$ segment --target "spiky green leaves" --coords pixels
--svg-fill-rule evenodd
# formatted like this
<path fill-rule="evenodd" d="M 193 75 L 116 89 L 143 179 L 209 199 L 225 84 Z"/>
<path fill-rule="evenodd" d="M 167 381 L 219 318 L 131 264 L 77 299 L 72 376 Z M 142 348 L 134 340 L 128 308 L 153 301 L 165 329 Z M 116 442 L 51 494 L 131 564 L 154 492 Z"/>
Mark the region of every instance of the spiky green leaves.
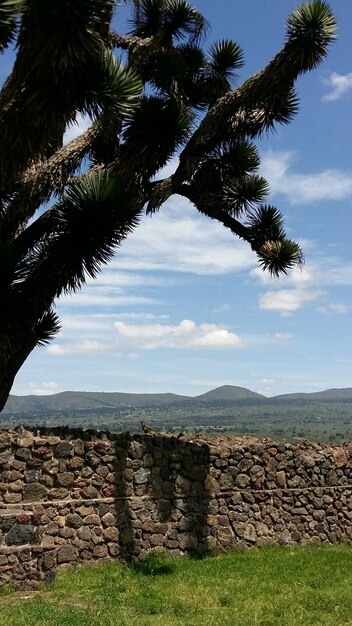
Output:
<path fill-rule="evenodd" d="M 315 0 L 311 2 L 301 4 L 289 17 L 287 21 L 287 37 L 288 43 L 294 46 L 295 63 L 300 62 L 301 67 L 301 71 L 312 68 L 319 64 L 326 55 L 328 46 L 336 37 L 336 22 L 331 8 L 329 4 L 321 0 Z"/>
<path fill-rule="evenodd" d="M 202 205 L 216 206 L 229 214 L 234 216 L 247 211 L 265 199 L 270 191 L 267 181 L 257 174 L 259 163 L 259 155 L 255 146 L 249 142 L 237 140 L 221 144 L 201 161 L 189 184 L 198 197 L 202 196 Z"/>
<path fill-rule="evenodd" d="M 133 30 L 133 34 L 144 38 L 149 37 L 157 37 L 160 43 L 166 43 L 187 38 L 191 43 L 197 41 L 202 35 L 206 29 L 207 25 L 205 18 L 185 0 L 140 0 L 135 7 L 135 11 L 134 18 L 132 22 Z"/>
<path fill-rule="evenodd" d="M 214 71 L 225 76 L 230 77 L 235 69 L 243 68 L 244 62 L 244 56 L 241 47 L 236 43 L 230 40 L 222 40 L 217 42 L 211 47 L 209 52 L 210 62 Z"/>
<path fill-rule="evenodd" d="M 17 238 L 17 246 L 26 246 L 28 251 L 26 256 L 27 276 L 23 289 L 32 293 L 37 293 L 37 298 L 46 301 L 50 304 L 54 297 L 59 296 L 62 292 L 75 291 L 85 282 L 87 276 L 94 277 L 113 255 L 116 247 L 137 225 L 141 209 L 138 198 L 135 193 L 127 188 L 125 182 L 117 177 L 103 172 L 95 172 L 82 177 L 68 189 L 63 199 L 35 222 L 21 235 Z"/>
<path fill-rule="evenodd" d="M 176 47 L 164 48 L 160 54 L 156 54 L 149 59 L 149 63 L 144 66 L 142 72 L 145 77 L 159 94 L 167 97 L 171 97 L 183 107 L 195 108 L 202 107 L 208 102 L 205 97 L 204 82 L 204 68 L 206 64 L 206 58 L 202 49 L 194 45 L 188 44 L 183 44 Z"/>
<path fill-rule="evenodd" d="M 124 132 L 124 144 L 121 148 L 120 157 L 120 170 L 130 177 L 134 175 L 137 181 L 146 181 L 165 165 L 180 144 L 185 141 L 189 134 L 192 120 L 191 114 L 186 110 L 180 109 L 175 101 L 154 97 L 144 97 L 141 102 L 140 106 L 135 112 L 132 120 Z"/>
<path fill-rule="evenodd" d="M 103 113 L 109 122 L 112 117 L 116 120 L 120 120 L 129 115 L 137 104 L 142 88 L 142 82 L 133 69 L 124 67 L 114 56 L 109 50 L 103 50 L 100 56 L 92 66 L 91 71 L 91 80 L 87 87 L 84 104 L 82 103 L 81 110 L 95 117 Z M 104 125 L 104 118 L 100 121 Z"/>
<path fill-rule="evenodd" d="M 176 40 L 181 40 L 187 38 L 191 43 L 200 39 L 204 33 L 207 26 L 204 16 L 188 3 L 184 0 L 169 0 L 165 4 L 165 9 L 163 29 L 166 37 L 173 38 Z"/>
<path fill-rule="evenodd" d="M 269 206 L 261 206 L 249 214 L 247 219 L 248 231 L 248 240 L 251 244 L 253 249 L 257 254 L 260 266 L 264 269 L 268 270 L 273 276 L 278 276 L 282 273 L 286 274 L 288 270 L 295 266 L 303 264 L 303 255 L 299 244 L 291 240 L 287 239 L 283 226 L 283 216 L 275 207 Z"/>
<path fill-rule="evenodd" d="M 0 6 L 0 52 L 4 51 L 4 50 L 9 44 L 12 40 L 16 29 L 16 18 L 21 12 L 23 7 L 24 1 L 22 0 L 3 0 Z"/>
<path fill-rule="evenodd" d="M 60 320 L 58 316 L 51 307 L 41 315 L 35 325 L 35 333 L 37 340 L 37 346 L 43 346 L 50 342 L 57 334 L 61 328 Z"/>
<path fill-rule="evenodd" d="M 269 193 L 269 185 L 265 178 L 258 175 L 245 175 L 237 179 L 230 179 L 227 186 L 224 187 L 223 200 L 223 207 L 231 214 L 237 215 L 242 212 L 247 212 L 247 211 L 266 199 Z"/>
<path fill-rule="evenodd" d="M 204 84 L 208 97 L 210 105 L 230 90 L 235 76 L 235 70 L 241 68 L 244 63 L 244 58 L 242 50 L 238 44 L 230 40 L 223 40 L 216 43 L 210 48 L 209 55 L 209 59 L 206 67 Z"/>
<path fill-rule="evenodd" d="M 282 274 L 287 274 L 289 270 L 298 265 L 302 265 L 303 261 L 303 256 L 302 251 L 298 243 L 291 240 L 285 239 L 283 240 L 266 242 L 257 253 L 260 266 L 265 270 L 275 277 L 279 277 Z"/>
<path fill-rule="evenodd" d="M 267 206 L 261 206 L 250 212 L 247 218 L 247 224 L 249 229 L 251 242 L 254 247 L 259 249 L 265 242 L 269 241 L 282 240 L 285 236 L 283 225 L 283 215 L 274 207 L 269 205 Z"/>
<path fill-rule="evenodd" d="M 24 0 L 25 8 L 19 40 L 20 50 L 24 50 L 28 55 L 27 64 L 23 58 L 22 65 L 29 65 L 35 51 L 37 67 L 50 66 L 56 74 L 67 71 L 85 63 L 101 49 L 103 42 L 101 36 L 101 30 L 103 26 L 109 25 L 112 17 L 111 11 L 115 3 L 114 0 L 44 0 Z M 33 50 L 29 47 L 32 42 Z"/>
<path fill-rule="evenodd" d="M 275 207 L 260 205 L 270 192 L 268 182 L 257 173 L 260 160 L 256 147 L 248 142 L 238 140 L 221 144 L 202 160 L 190 180 L 175 190 L 191 200 L 200 212 L 219 221 L 236 235 L 248 242 L 258 258 L 260 266 L 276 276 L 303 262 L 302 251 L 297 243 L 288 239 L 283 226 L 283 216 Z M 158 206 L 163 199 L 163 194 L 172 191 L 172 181 L 167 179 L 157 185 L 151 202 Z"/>

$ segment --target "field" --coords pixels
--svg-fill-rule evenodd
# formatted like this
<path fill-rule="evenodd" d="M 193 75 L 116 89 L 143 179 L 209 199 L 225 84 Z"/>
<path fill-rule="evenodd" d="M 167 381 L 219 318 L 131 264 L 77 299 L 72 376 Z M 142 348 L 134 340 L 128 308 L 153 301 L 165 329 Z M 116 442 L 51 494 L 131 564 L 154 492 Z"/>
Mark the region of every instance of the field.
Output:
<path fill-rule="evenodd" d="M 145 561 L 134 566 L 112 563 L 85 567 L 60 573 L 54 583 L 43 586 L 39 593 L 32 595 L 2 591 L 0 595 L 0 626 L 343 626 L 352 626 L 352 545 L 331 546 L 313 545 L 308 548 L 293 548 L 273 547 L 210 557 L 201 560 L 188 558 L 171 560 L 161 555 L 152 555 Z"/>
<path fill-rule="evenodd" d="M 123 405 L 116 407 L 83 408 L 71 406 L 69 410 L 61 409 L 46 409 L 0 414 L 0 424 L 2 428 L 12 427 L 21 423 L 30 426 L 57 426 L 61 424 L 85 429 L 93 428 L 118 432 L 123 430 L 140 431 L 140 421 L 144 420 L 155 429 L 173 432 L 187 431 L 214 434 L 224 433 L 242 436 L 249 435 L 293 442 L 302 439 L 324 443 L 341 443 L 352 438 L 352 400 L 312 400 L 308 399 L 274 400 L 210 400 L 206 402 L 168 403 L 133 405 Z"/>

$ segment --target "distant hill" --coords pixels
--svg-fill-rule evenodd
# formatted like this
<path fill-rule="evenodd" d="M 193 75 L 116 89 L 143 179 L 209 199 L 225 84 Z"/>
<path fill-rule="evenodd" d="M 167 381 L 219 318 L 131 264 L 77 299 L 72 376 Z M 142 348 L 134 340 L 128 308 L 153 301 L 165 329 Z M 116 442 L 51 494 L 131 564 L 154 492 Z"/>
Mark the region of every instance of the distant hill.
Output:
<path fill-rule="evenodd" d="M 334 388 L 326 390 L 317 392 L 309 393 L 298 393 L 286 394 L 275 396 L 271 399 L 285 400 L 286 401 L 295 400 L 299 399 L 306 400 L 352 400 L 352 388 Z"/>
<path fill-rule="evenodd" d="M 252 399 L 267 400 L 266 396 L 260 394 L 243 387 L 227 385 L 223 385 L 215 389 L 203 394 L 196 397 L 195 400 L 199 401 L 206 402 L 217 400 L 223 400 L 234 401 Z"/>
<path fill-rule="evenodd" d="M 294 442 L 303 438 L 313 441 L 329 443 L 333 442 L 352 441 L 352 389 L 330 389 L 314 393 L 300 393 L 280 395 L 270 398 L 239 386 L 225 385 L 195 397 L 183 396 L 170 393 L 148 394 L 89 392 L 66 391 L 58 394 L 42 396 L 10 396 L 5 408 L 0 414 L 0 428 L 12 428 L 20 424 L 31 427 L 45 426 L 49 428 L 61 425 L 85 430 L 92 429 L 114 432 L 141 432 L 141 420 L 157 431 L 218 434 L 250 435 Z"/>
<path fill-rule="evenodd" d="M 270 398 L 242 387 L 229 385 L 223 385 L 206 393 L 193 397 L 167 393 L 152 394 L 144 393 L 139 394 L 118 392 L 89 392 L 67 391 L 51 395 L 10 396 L 0 417 L 7 414 L 18 415 L 23 413 L 36 415 L 46 413 L 84 411 L 118 409 L 124 407 L 163 407 L 176 405 L 185 407 L 193 405 L 213 405 L 214 402 L 237 403 L 242 405 L 247 402 L 261 402 L 266 405 L 270 403 L 284 403 L 291 404 L 297 401 L 343 401 L 352 400 L 352 388 L 342 389 L 333 389 L 312 393 L 299 393 L 278 395 Z"/>
<path fill-rule="evenodd" d="M 86 392 L 67 391 L 56 394 L 37 396 L 38 395 L 20 396 L 10 396 L 4 408 L 3 413 L 11 413 L 74 410 L 108 408 L 112 408 L 122 406 L 132 406 L 170 404 L 181 403 L 189 399 L 189 397 L 170 393 L 150 394 L 140 394 L 116 392 Z"/>

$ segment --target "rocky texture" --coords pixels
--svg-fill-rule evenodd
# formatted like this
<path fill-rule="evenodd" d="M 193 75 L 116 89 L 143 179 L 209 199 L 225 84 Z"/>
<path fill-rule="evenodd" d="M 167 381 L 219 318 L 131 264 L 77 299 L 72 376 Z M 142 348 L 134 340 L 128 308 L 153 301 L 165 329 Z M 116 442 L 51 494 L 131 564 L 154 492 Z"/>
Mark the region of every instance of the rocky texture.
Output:
<path fill-rule="evenodd" d="M 10 431 L 0 431 L 0 583 L 13 582 L 22 587 L 42 579 L 53 580 L 57 566 L 91 560 L 115 558 L 133 559 L 142 557 L 152 549 L 160 547 L 173 552 L 227 550 L 270 543 L 301 544 L 314 540 L 333 542 L 352 538 L 352 443 L 339 447 L 325 446 L 304 442 L 298 445 L 278 444 L 267 440 L 224 438 L 208 440 L 152 435 L 116 435 L 60 429 L 53 431 L 28 431 L 20 428 Z"/>

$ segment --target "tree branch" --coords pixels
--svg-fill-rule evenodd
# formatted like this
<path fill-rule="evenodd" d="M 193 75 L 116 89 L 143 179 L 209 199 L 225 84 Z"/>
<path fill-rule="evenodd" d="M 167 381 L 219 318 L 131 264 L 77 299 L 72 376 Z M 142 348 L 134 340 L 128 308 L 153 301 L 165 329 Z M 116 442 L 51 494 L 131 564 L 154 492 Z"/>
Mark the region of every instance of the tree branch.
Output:
<path fill-rule="evenodd" d="M 16 185 L 12 199 L 2 211 L 1 218 L 0 233 L 2 237 L 9 238 L 15 235 L 19 229 L 23 228 L 42 203 L 48 201 L 53 194 L 61 192 L 71 175 L 80 165 L 84 157 L 90 149 L 93 141 L 97 138 L 101 129 L 100 124 L 96 122 L 78 137 L 60 149 L 46 161 L 39 161 L 27 169 L 20 180 Z"/>
<path fill-rule="evenodd" d="M 174 188 L 174 192 L 185 197 L 191 201 L 201 213 L 222 223 L 226 227 L 230 229 L 232 233 L 236 235 L 245 241 L 251 244 L 250 230 L 240 222 L 225 211 L 218 208 L 214 209 L 214 211 L 209 211 L 209 203 L 206 207 L 202 206 L 201 200 L 193 191 L 189 185 L 179 185 Z"/>
<path fill-rule="evenodd" d="M 196 167 L 197 160 L 222 141 L 236 136 L 254 138 L 273 126 L 275 122 L 287 122 L 296 111 L 297 105 L 292 92 L 294 82 L 300 74 L 314 68 L 326 54 L 327 45 L 334 35 L 326 35 L 327 42 L 325 48 L 320 42 L 307 51 L 313 32 L 307 27 L 307 32 L 299 37 L 291 37 L 281 50 L 263 70 L 251 77 L 235 90 L 221 97 L 218 101 L 208 112 L 184 149 L 180 156 L 180 163 L 174 177 L 180 182 L 189 179 Z M 286 113 L 282 108 L 286 100 L 289 107 Z M 319 33 L 316 25 L 317 36 Z"/>

